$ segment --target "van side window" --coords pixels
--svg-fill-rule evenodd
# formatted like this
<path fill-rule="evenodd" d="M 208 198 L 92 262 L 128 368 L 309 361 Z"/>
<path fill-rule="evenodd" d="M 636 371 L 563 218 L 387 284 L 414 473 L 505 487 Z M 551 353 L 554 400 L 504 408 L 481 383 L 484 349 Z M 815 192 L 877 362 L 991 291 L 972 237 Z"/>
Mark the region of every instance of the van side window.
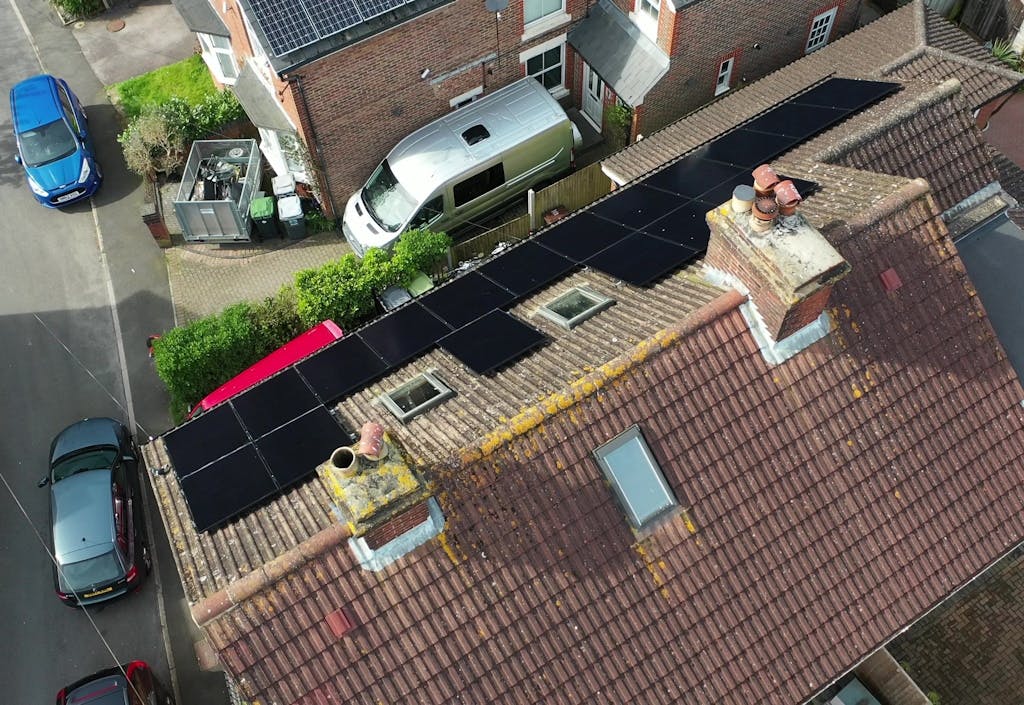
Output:
<path fill-rule="evenodd" d="M 416 229 L 421 228 L 436 219 L 443 211 L 443 195 L 439 195 L 425 203 L 409 222 L 408 229 Z"/>
<path fill-rule="evenodd" d="M 491 167 L 458 183 L 453 186 L 453 193 L 454 205 L 457 207 L 465 204 L 500 186 L 505 183 L 503 164 L 499 162 Z"/>

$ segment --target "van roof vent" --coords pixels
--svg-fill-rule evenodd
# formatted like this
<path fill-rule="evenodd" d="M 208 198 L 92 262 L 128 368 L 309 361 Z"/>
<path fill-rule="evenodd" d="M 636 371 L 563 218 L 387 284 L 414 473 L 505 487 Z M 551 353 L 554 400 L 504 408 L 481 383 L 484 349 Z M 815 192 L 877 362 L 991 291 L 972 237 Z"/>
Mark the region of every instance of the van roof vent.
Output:
<path fill-rule="evenodd" d="M 479 124 L 469 128 L 462 133 L 462 136 L 466 143 L 471 146 L 484 140 L 491 136 L 490 134 L 484 126 Z"/>

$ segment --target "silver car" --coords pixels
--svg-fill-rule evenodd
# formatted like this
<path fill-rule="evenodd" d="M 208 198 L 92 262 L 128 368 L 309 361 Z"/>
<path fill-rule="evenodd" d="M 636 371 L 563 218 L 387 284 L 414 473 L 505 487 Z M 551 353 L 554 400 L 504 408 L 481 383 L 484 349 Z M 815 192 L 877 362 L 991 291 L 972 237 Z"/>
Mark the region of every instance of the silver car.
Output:
<path fill-rule="evenodd" d="M 137 449 L 127 428 L 118 421 L 108 418 L 89 418 L 71 425 L 58 434 L 51 445 L 48 475 L 38 482 L 40 487 L 50 486 L 50 499 L 55 587 L 58 597 L 70 606 L 87 605 L 109 600 L 134 590 L 150 570 L 151 560 L 145 535 Z"/>

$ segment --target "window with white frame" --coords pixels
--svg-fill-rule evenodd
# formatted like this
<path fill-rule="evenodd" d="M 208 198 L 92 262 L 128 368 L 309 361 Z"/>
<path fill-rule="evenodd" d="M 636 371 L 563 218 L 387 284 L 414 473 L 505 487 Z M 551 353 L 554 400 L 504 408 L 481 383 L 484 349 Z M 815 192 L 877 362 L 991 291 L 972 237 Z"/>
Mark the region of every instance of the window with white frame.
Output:
<path fill-rule="evenodd" d="M 432 408 L 450 397 L 454 396 L 455 392 L 442 382 L 437 376 L 436 371 L 428 371 L 418 375 L 411 380 L 387 392 L 379 397 L 384 406 L 403 423 Z"/>
<path fill-rule="evenodd" d="M 639 27 L 649 36 L 656 39 L 657 37 L 659 16 L 660 12 L 660 0 L 636 0 L 635 9 L 633 16 L 634 20 Z"/>
<path fill-rule="evenodd" d="M 635 425 L 593 451 L 595 456 L 634 529 L 641 531 L 648 529 L 678 506 L 678 502 L 663 475 L 658 463 L 646 442 L 639 426 Z"/>
<path fill-rule="evenodd" d="M 564 12 L 564 0 L 524 0 L 523 10 L 524 14 L 524 26 L 528 25 L 556 13 L 560 14 Z"/>
<path fill-rule="evenodd" d="M 564 87 L 564 41 L 549 48 L 543 48 L 539 51 L 523 59 L 526 67 L 526 74 L 537 79 L 547 89 L 553 92 Z"/>
<path fill-rule="evenodd" d="M 584 286 L 578 286 L 548 302 L 538 309 L 538 313 L 566 329 L 571 329 L 615 303 L 613 299 L 600 294 Z"/>
<path fill-rule="evenodd" d="M 220 83 L 233 84 L 239 73 L 229 38 L 221 36 L 201 33 L 196 33 L 202 48 L 203 59 Z"/>
<path fill-rule="evenodd" d="M 483 93 L 483 86 L 480 85 L 453 98 L 449 101 L 451 108 L 456 109 L 463 107 L 467 105 L 481 97 Z"/>
<path fill-rule="evenodd" d="M 831 33 L 832 28 L 837 12 L 837 8 L 833 8 L 814 17 L 811 24 L 805 49 L 805 53 L 809 54 L 827 44 Z"/>
<path fill-rule="evenodd" d="M 734 63 L 734 57 L 730 57 L 720 64 L 715 91 L 716 96 L 720 95 L 730 90 L 731 84 L 731 75 Z"/>

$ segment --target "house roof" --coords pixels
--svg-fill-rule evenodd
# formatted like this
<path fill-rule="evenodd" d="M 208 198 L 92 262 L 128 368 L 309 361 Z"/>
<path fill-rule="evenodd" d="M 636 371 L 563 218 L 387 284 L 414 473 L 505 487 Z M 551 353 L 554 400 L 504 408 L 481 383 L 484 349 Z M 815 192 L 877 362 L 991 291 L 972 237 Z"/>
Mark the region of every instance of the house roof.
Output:
<path fill-rule="evenodd" d="M 359 568 L 330 509 L 333 497 L 319 479 L 305 483 L 217 532 L 195 533 L 173 471 L 152 480 L 192 612 L 245 694 L 266 703 L 393 702 L 567 702 L 642 698 L 646 702 L 803 702 L 1023 539 L 1024 393 L 991 327 L 941 219 L 941 200 L 957 201 L 986 176 L 970 121 L 958 120 L 946 136 L 952 145 L 918 161 L 924 176 L 944 174 L 961 158 L 971 165 L 960 193 L 952 184 L 936 190 L 905 173 L 906 159 L 871 156 L 877 144 L 908 153 L 956 112 L 957 83 L 934 85 L 915 78 L 899 93 L 786 155 L 778 168 L 821 185 L 801 210 L 853 267 L 832 293 L 832 333 L 780 366 L 769 366 L 760 355 L 739 309 L 743 296 L 707 284 L 697 263 L 641 291 L 590 270 L 579 271 L 512 309 L 521 318 L 569 286 L 585 283 L 618 303 L 569 333 L 534 317 L 553 342 L 489 378 L 475 376 L 439 349 L 338 403 L 337 413 L 355 424 L 378 417 L 430 481 L 447 519 L 444 533 L 378 574 Z M 683 511 L 644 539 L 632 533 L 590 453 L 632 424 L 639 424 Z M 458 395 L 404 426 L 388 420 L 375 397 L 432 366 Z M 669 131 L 711 136 L 737 123 L 722 120 L 719 101 L 627 151 L 640 164 L 656 161 Z M 789 96 L 823 77 L 781 71 L 731 96 L 751 91 L 767 101 L 779 79 Z M 900 110 L 909 111 L 907 140 L 891 140 L 879 126 Z M 324 620 L 342 607 L 357 627 L 339 640 Z M 170 464 L 161 438 L 143 448 L 151 468 Z M 894 267 L 903 286 L 886 293 L 878 276 Z"/>
<path fill-rule="evenodd" d="M 209 0 L 173 0 L 173 4 L 190 30 L 194 32 L 226 37 L 230 37 L 229 31 L 221 18 L 213 9 Z"/>
<path fill-rule="evenodd" d="M 668 71 L 670 58 L 612 3 L 607 0 L 600 0 L 590 8 L 588 16 L 568 33 L 568 40 L 595 72 L 629 105 L 640 105 L 647 93 Z"/>

